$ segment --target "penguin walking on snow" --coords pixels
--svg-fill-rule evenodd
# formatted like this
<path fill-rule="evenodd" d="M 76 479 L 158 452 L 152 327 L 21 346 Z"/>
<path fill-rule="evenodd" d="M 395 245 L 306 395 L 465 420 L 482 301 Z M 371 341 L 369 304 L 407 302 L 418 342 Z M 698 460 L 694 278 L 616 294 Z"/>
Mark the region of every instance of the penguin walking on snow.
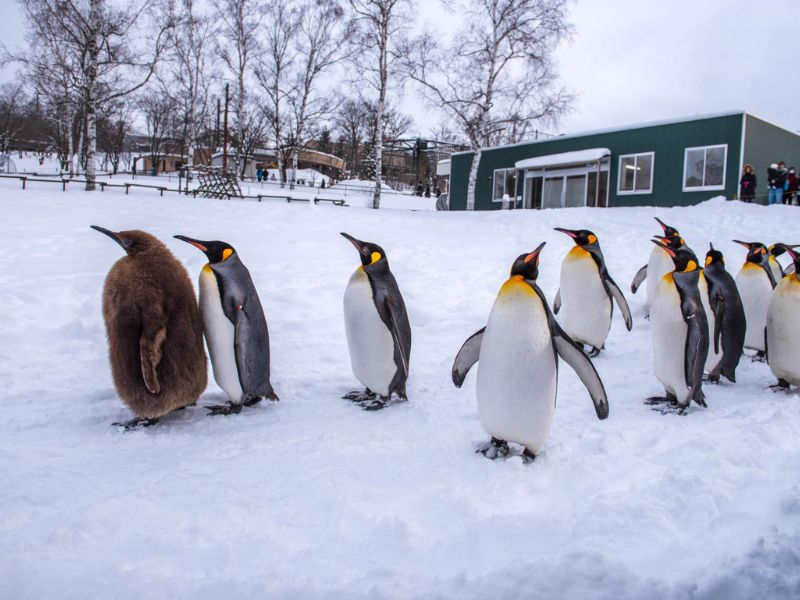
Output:
<path fill-rule="evenodd" d="M 342 397 L 357 402 L 366 410 L 384 409 L 393 394 L 406 401 L 406 381 L 408 377 L 411 342 L 411 331 L 403 298 L 393 274 L 390 270 L 386 254 L 380 246 L 359 240 L 345 233 L 341 233 L 358 251 L 361 263 L 349 280 L 343 299 L 346 334 L 353 373 L 366 388 L 363 392 L 351 392 Z"/>
<path fill-rule="evenodd" d="M 779 382 L 771 388 L 788 390 L 791 385 L 800 386 L 800 277 L 797 272 L 800 267 L 800 254 L 794 249 L 798 246 L 780 245 L 791 257 L 794 268 L 792 272 L 784 276 L 774 289 L 768 307 L 766 333 L 767 343 L 766 348 L 768 365 Z"/>
<path fill-rule="evenodd" d="M 180 235 L 173 236 L 194 246 L 207 256 L 209 262 L 202 268 L 199 279 L 199 304 L 215 380 L 230 399 L 226 404 L 209 407 L 211 415 L 223 415 L 239 413 L 243 406 L 251 406 L 266 398 L 270 400 L 279 400 L 270 382 L 270 353 L 268 328 L 259 297 L 247 268 L 242 262 L 233 247 L 222 241 L 203 241 Z"/>
<path fill-rule="evenodd" d="M 480 419 L 492 440 L 478 451 L 490 458 L 509 455 L 508 441 L 524 445 L 523 460 L 532 461 L 541 448 L 550 430 L 556 403 L 559 356 L 574 369 L 589 392 L 599 419 L 607 419 L 609 410 L 605 389 L 591 361 L 580 346 L 569 337 L 555 320 L 537 283 L 539 258 L 544 242 L 532 252 L 519 256 L 512 265 L 510 277 L 503 285 L 491 310 L 487 325 L 467 339 L 456 357 L 452 370 L 452 380 L 460 388 L 470 368 L 479 360 L 477 379 L 477 397 Z"/>
<path fill-rule="evenodd" d="M 745 242 L 737 240 L 733 241 L 747 248 L 748 252 L 745 262 L 736 277 L 736 284 L 740 294 L 745 313 L 747 325 L 744 348 L 757 351 L 754 359 L 763 361 L 765 356 L 765 331 L 768 307 L 776 282 L 768 261 L 768 251 L 765 245 L 759 242 Z"/>
<path fill-rule="evenodd" d="M 735 383 L 735 372 L 743 351 L 746 331 L 746 317 L 739 293 L 734 280 L 725 267 L 723 254 L 711 245 L 706 255 L 704 274 L 708 283 L 710 306 L 714 321 L 713 332 L 710 343 L 718 352 L 721 346 L 722 357 L 709 372 L 709 380 L 715 383 L 719 381 L 721 375 Z"/>
<path fill-rule="evenodd" d="M 610 329 L 613 312 L 613 301 L 616 301 L 623 315 L 626 327 L 630 331 L 632 327 L 632 318 L 626 299 L 608 272 L 597 236 L 591 231 L 554 228 L 574 239 L 575 245 L 565 257 L 562 263 L 559 289 L 554 302 L 554 313 L 558 314 L 563 307 L 560 322 L 564 330 L 575 342 L 591 346 L 590 358 L 597 356 L 603 347 Z"/>
<path fill-rule="evenodd" d="M 653 240 L 671 256 L 675 270 L 661 277 L 651 306 L 652 344 L 655 375 L 667 391 L 665 397 L 651 397 L 645 403 L 649 405 L 666 404 L 683 414 L 693 399 L 700 406 L 706 406 L 702 389 L 703 373 L 709 347 L 708 323 L 701 299 L 699 284 L 700 269 L 695 255 L 686 245 L 675 251 L 661 240 Z"/>
<path fill-rule="evenodd" d="M 161 241 L 146 232 L 135 230 L 114 232 L 93 224 L 92 228 L 110 237 L 122 247 L 126 255 L 113 265 L 105 281 L 103 292 L 103 314 L 108 337 L 110 361 L 114 383 L 119 396 L 136 415 L 134 419 L 113 425 L 123 426 L 127 430 L 153 425 L 164 415 L 174 410 L 195 404 L 207 383 L 207 365 L 202 339 L 202 326 L 191 282 L 185 269 Z"/>
<path fill-rule="evenodd" d="M 634 295 L 643 282 L 647 279 L 647 294 L 645 306 L 647 314 L 648 313 L 662 276 L 672 271 L 674 267 L 671 256 L 658 245 L 652 249 L 648 263 L 637 272 L 631 285 L 631 291 Z M 663 231 L 663 237 L 670 238 L 675 238 L 680 241 L 680 247 L 684 243 L 678 231 L 674 228 L 662 222 L 659 218 L 655 217 Z"/>

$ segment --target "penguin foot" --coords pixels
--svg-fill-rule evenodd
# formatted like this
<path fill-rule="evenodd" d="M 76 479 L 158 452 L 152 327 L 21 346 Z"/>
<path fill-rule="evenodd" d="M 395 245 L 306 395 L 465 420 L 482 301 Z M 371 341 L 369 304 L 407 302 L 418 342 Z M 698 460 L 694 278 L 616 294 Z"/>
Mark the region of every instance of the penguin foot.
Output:
<path fill-rule="evenodd" d="M 604 347 L 600 348 L 599 348 L 592 346 L 592 348 L 588 355 L 589 358 L 594 358 L 598 356 L 601 352 Z"/>
<path fill-rule="evenodd" d="M 529 464 L 535 461 L 536 455 L 527 448 L 525 448 L 521 456 L 523 464 Z"/>
<path fill-rule="evenodd" d="M 388 406 L 390 398 L 388 397 L 378 396 L 374 395 L 372 400 L 364 400 L 359 403 L 362 408 L 367 411 L 375 411 L 383 409 Z"/>
<path fill-rule="evenodd" d="M 766 353 L 762 351 L 758 351 L 752 358 L 751 356 L 751 362 L 766 362 Z"/>
<path fill-rule="evenodd" d="M 368 388 L 363 391 L 358 391 L 358 390 L 350 392 L 341 397 L 343 399 L 350 400 L 356 402 L 362 402 L 368 400 L 374 399 L 377 395 Z"/>
<path fill-rule="evenodd" d="M 506 441 L 492 437 L 490 441 L 478 447 L 475 453 L 481 453 L 486 457 L 493 460 L 502 457 L 507 457 L 510 451 L 508 444 Z"/>
<path fill-rule="evenodd" d="M 790 391 L 790 383 L 783 379 L 779 379 L 777 383 L 773 385 L 769 386 L 769 389 L 774 392 L 783 391 L 785 392 Z"/>
<path fill-rule="evenodd" d="M 242 405 L 247 407 L 252 406 L 261 402 L 262 398 L 261 396 L 253 395 L 248 395 L 243 399 Z M 276 399 L 277 401 L 277 396 Z"/>
<path fill-rule="evenodd" d="M 158 417 L 153 419 L 149 418 L 137 418 L 139 417 L 126 421 L 112 423 L 112 426 L 122 427 L 126 431 L 130 431 L 145 427 L 148 427 L 157 424 L 159 421 Z"/>
<path fill-rule="evenodd" d="M 704 380 L 704 381 L 715 384 L 719 384 L 720 380 L 720 376 L 721 375 L 712 373 L 707 376 Z"/>
<path fill-rule="evenodd" d="M 206 407 L 209 411 L 207 416 L 212 416 L 236 414 L 240 413 L 242 408 L 243 404 L 236 404 L 230 401 L 225 404 L 217 405 L 211 405 Z"/>

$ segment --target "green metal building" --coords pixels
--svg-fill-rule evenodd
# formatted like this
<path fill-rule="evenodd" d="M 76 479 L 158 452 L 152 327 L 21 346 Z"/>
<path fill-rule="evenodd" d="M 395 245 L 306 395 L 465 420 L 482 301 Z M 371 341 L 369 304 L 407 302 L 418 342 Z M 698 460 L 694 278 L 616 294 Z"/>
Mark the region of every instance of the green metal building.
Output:
<path fill-rule="evenodd" d="M 715 196 L 737 197 L 739 180 L 744 165 L 751 164 L 757 177 L 757 201 L 765 203 L 767 195 L 766 172 L 769 165 L 781 161 L 800 168 L 800 135 L 742 111 L 734 111 L 583 133 L 484 149 L 480 152 L 473 206 L 468 205 L 468 184 L 474 151 L 452 154 L 450 165 L 449 210 L 491 210 L 505 208 L 554 208 L 570 206 L 671 206 L 695 204 Z"/>

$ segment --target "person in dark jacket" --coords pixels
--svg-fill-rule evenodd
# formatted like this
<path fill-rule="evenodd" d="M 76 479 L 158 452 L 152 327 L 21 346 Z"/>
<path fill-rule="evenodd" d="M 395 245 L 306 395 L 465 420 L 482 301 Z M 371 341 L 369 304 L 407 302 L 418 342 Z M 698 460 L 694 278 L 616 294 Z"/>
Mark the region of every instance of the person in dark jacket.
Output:
<path fill-rule="evenodd" d="M 783 203 L 789 205 L 793 204 L 794 199 L 796 198 L 800 181 L 799 181 L 794 167 L 790 167 L 787 174 L 785 190 L 783 197 Z"/>
<path fill-rule="evenodd" d="M 781 204 L 786 178 L 786 171 L 782 167 L 784 163 L 774 164 L 773 162 L 768 169 L 768 182 L 769 190 L 768 201 L 769 205 L 777 204 Z"/>
<path fill-rule="evenodd" d="M 753 171 L 752 165 L 748 164 L 744 167 L 740 182 L 740 199 L 745 202 L 751 203 L 755 197 L 756 193 L 755 193 L 757 182 L 757 178 Z"/>

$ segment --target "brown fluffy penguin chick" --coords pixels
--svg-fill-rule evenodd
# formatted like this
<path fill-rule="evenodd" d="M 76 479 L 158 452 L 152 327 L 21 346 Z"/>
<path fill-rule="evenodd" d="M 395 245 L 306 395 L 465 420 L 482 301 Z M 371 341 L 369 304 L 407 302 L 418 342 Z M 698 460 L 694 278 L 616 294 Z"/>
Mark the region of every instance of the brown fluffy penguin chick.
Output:
<path fill-rule="evenodd" d="M 128 429 L 155 424 L 160 417 L 174 410 L 194 404 L 207 385 L 207 362 L 203 344 L 202 324 L 193 288 L 186 270 L 163 243 L 148 233 L 137 230 L 115 232 L 96 226 L 91 227 L 113 238 L 127 253 L 113 265 L 105 281 L 103 293 L 103 313 L 108 337 L 110 361 L 114 383 L 119 396 L 136 415 L 136 419 L 123 423 L 114 423 Z"/>

